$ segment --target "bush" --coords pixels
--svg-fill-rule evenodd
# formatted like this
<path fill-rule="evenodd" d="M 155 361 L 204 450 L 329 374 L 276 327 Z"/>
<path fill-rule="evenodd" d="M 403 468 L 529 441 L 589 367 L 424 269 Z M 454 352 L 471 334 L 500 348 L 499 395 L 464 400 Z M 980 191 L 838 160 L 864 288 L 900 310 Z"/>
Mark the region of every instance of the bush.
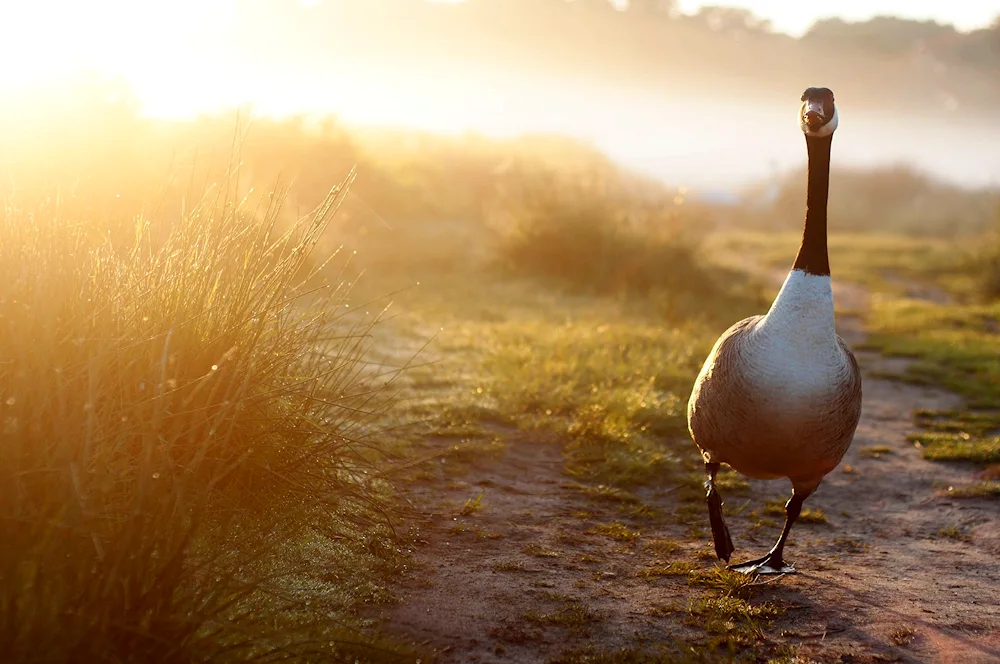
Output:
<path fill-rule="evenodd" d="M 979 294 L 984 300 L 993 301 L 1000 299 L 1000 203 L 996 205 L 994 228 L 979 238 L 975 249 L 966 261 L 966 269 L 973 275 L 973 279 L 978 288 Z"/>
<path fill-rule="evenodd" d="M 311 251 L 346 193 L 346 182 L 313 214 L 285 230 L 275 224 L 283 196 L 273 192 L 254 203 L 235 200 L 228 184 L 173 223 L 137 218 L 129 243 L 55 194 L 35 202 L 10 198 L 0 211 L 0 473 L 0 645 L 6 661 L 157 662 L 260 659 L 314 647 L 316 623 L 324 605 L 317 601 L 302 621 L 295 621 L 316 596 L 332 595 L 330 584 L 295 587 L 317 564 L 317 549 L 349 570 L 364 555 L 372 565 L 391 563 L 394 551 L 383 514 L 388 497 L 372 471 L 380 456 L 365 430 L 386 403 L 385 380 L 363 363 L 374 318 L 349 314 L 346 283 L 323 285 L 311 263 Z M 352 589 L 365 583 L 360 567 L 349 585 Z"/>
<path fill-rule="evenodd" d="M 664 201 L 665 190 L 630 188 L 620 182 L 579 178 L 569 181 L 536 174 L 517 182 L 494 211 L 493 222 L 498 232 L 498 252 L 500 264 L 511 273 L 540 277 L 557 281 L 573 289 L 603 294 L 620 293 L 644 294 L 673 289 L 690 289 L 692 282 L 705 276 L 698 260 L 698 243 L 695 228 L 704 225 L 704 219 L 682 207 L 680 198 Z"/>

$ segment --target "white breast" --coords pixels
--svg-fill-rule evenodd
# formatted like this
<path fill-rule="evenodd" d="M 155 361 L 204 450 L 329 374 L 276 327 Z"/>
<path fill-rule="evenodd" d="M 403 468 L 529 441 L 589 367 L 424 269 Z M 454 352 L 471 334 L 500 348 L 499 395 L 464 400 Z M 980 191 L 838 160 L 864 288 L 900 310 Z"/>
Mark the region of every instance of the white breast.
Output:
<path fill-rule="evenodd" d="M 795 405 L 809 403 L 836 389 L 847 367 L 847 358 L 838 341 L 835 330 L 833 297 L 830 276 L 809 274 L 800 270 L 791 270 L 766 316 L 758 322 L 743 349 L 745 361 L 756 385 L 767 394 L 768 400 L 780 400 L 782 406 L 794 409 Z"/>

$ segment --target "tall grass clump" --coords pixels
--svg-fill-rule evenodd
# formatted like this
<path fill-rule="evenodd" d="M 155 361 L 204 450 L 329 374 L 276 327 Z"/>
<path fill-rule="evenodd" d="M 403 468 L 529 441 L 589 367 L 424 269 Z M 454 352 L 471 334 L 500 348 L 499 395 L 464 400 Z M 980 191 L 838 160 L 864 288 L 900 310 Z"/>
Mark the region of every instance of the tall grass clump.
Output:
<path fill-rule="evenodd" d="M 0 551 L 0 646 L 6 662 L 165 662 L 270 660 L 319 653 L 345 653 L 344 610 L 377 590 L 379 574 L 394 564 L 395 546 L 385 516 L 388 489 L 376 478 L 380 452 L 369 438 L 374 416 L 386 405 L 386 378 L 364 363 L 370 328 L 378 318 L 349 313 L 346 281 L 324 282 L 314 249 L 347 190 L 336 186 L 317 211 L 284 228 L 277 223 L 282 192 L 240 200 L 232 178 L 177 220 L 135 218 L 128 237 L 99 218 L 87 217 L 59 194 L 28 201 L 8 196 L 0 210 Z"/>

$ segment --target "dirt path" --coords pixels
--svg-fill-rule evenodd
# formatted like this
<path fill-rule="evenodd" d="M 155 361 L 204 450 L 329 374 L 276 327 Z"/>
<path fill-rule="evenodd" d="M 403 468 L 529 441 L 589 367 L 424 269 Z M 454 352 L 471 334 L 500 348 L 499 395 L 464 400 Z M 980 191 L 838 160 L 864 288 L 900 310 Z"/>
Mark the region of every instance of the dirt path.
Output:
<path fill-rule="evenodd" d="M 642 526 L 638 541 L 600 528 L 621 518 L 628 505 L 584 495 L 564 474 L 561 448 L 528 439 L 524 433 L 509 430 L 505 455 L 462 476 L 416 486 L 412 499 L 427 510 L 415 567 L 398 588 L 399 602 L 387 610 L 385 630 L 417 645 L 439 662 L 505 662 L 642 661 L 637 659 L 583 659 L 580 653 L 607 653 L 628 649 L 647 651 L 666 645 L 675 658 L 686 653 L 680 644 L 704 642 L 704 626 L 691 617 L 691 601 L 707 592 L 689 585 L 684 575 L 649 574 L 664 552 L 646 544 L 669 538 L 680 545 L 669 557 L 706 570 L 716 564 L 704 557 L 710 535 L 692 536 L 688 527 L 669 519 L 653 519 Z M 865 375 L 863 417 L 849 454 L 806 505 L 826 512 L 828 524 L 800 524 L 793 532 L 786 555 L 800 571 L 757 588 L 754 602 L 769 601 L 785 609 L 763 635 L 766 654 L 796 654 L 801 662 L 1000 662 L 1000 537 L 995 502 L 942 498 L 947 485 L 969 482 L 969 467 L 927 462 L 904 437 L 913 430 L 912 411 L 958 407 L 961 401 L 948 393 L 873 377 L 902 369 L 901 362 L 859 352 Z M 729 518 L 738 560 L 763 554 L 777 536 L 780 516 L 757 525 L 744 518 Z M 728 497 L 729 505 L 759 510 L 767 500 L 787 498 L 787 482 L 752 482 L 749 495 Z M 861 312 L 866 304 L 863 291 L 846 286 L 837 290 L 838 306 Z M 677 507 L 677 497 L 664 490 L 641 495 L 646 503 L 668 512 Z M 853 345 L 865 338 L 858 318 L 840 317 L 841 334 Z M 462 516 L 463 504 L 484 490 L 481 509 Z M 718 651 L 687 652 L 687 656 L 719 658 Z M 890 448 L 875 457 L 870 447 Z"/>

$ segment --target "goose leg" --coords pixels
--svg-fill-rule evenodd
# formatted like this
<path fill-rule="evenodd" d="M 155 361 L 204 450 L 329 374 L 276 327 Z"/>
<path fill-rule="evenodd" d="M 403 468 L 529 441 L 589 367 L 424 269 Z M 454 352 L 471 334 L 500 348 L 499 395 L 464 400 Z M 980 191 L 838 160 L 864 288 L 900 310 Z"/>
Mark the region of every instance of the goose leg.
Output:
<path fill-rule="evenodd" d="M 775 545 L 764 557 L 736 565 L 729 565 L 728 569 L 748 574 L 788 574 L 796 572 L 795 568 L 783 561 L 783 550 L 789 533 L 800 513 L 802 505 L 806 495 L 800 495 L 793 490 L 792 498 L 786 503 L 786 520 L 781 534 Z"/>
<path fill-rule="evenodd" d="M 715 477 L 720 467 L 720 463 L 706 463 L 707 480 L 704 485 L 707 491 L 706 498 L 708 506 L 710 524 L 716 553 L 719 559 L 728 562 L 734 548 L 723 514 L 721 497 L 715 486 Z"/>

